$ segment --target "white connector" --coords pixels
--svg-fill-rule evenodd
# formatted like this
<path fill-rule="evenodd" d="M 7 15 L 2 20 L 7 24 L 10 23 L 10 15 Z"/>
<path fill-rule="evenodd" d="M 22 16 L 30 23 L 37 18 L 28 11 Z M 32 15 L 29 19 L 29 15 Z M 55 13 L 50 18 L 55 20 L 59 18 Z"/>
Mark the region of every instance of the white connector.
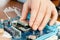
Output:
<path fill-rule="evenodd" d="M 9 8 L 6 8 L 5 7 L 4 12 L 9 19 L 10 17 L 6 14 L 9 12 L 14 12 L 18 15 L 16 16 L 21 16 L 20 13 L 20 9 L 19 9 L 16 7 L 11 8 L 13 7 L 7 7 Z"/>

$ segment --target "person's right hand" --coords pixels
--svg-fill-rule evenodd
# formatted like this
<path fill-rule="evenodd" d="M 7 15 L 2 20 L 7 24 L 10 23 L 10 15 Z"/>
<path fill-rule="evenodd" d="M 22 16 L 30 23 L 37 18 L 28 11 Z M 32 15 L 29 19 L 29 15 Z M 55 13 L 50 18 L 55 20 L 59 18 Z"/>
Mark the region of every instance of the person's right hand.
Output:
<path fill-rule="evenodd" d="M 22 16 L 20 20 L 21 21 L 27 20 L 26 19 L 27 15 L 31 8 L 31 15 L 29 23 L 30 27 L 34 30 L 38 30 L 37 29 L 41 31 L 42 30 L 43 30 L 47 23 L 49 22 L 49 25 L 51 26 L 56 22 L 58 15 L 57 11 L 54 4 L 49 0 L 27 0 L 24 4 L 22 12 Z M 49 21 L 50 17 L 51 18 L 50 22 Z M 51 16 L 52 16 L 53 17 L 51 17 Z"/>

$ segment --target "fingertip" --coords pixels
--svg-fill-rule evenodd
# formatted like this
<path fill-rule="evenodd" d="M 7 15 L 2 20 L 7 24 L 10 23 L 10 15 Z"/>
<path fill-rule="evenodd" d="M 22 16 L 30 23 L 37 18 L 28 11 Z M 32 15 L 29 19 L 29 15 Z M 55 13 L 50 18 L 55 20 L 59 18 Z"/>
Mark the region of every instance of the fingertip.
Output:
<path fill-rule="evenodd" d="M 32 28 L 34 31 L 37 30 L 36 28 L 32 27 Z"/>
<path fill-rule="evenodd" d="M 52 24 L 54 23 L 49 23 L 50 26 L 54 25 Z"/>
<path fill-rule="evenodd" d="M 55 24 L 56 22 L 57 21 L 52 21 L 48 24 L 51 26 Z"/>
<path fill-rule="evenodd" d="M 55 24 L 57 20 L 58 16 L 58 13 L 55 13 L 51 20 L 50 19 L 49 25 L 51 26 Z"/>
<path fill-rule="evenodd" d="M 35 28 L 32 28 L 34 31 L 38 29 Z"/>
<path fill-rule="evenodd" d="M 33 27 L 33 30 L 37 30 L 38 28 L 38 26 L 37 25 L 33 25 L 32 29 Z"/>
<path fill-rule="evenodd" d="M 44 29 L 46 25 L 42 25 L 37 29 L 40 31 L 42 31 Z"/>
<path fill-rule="evenodd" d="M 44 30 L 40 27 L 37 29 L 40 31 Z"/>
<path fill-rule="evenodd" d="M 22 17 L 21 16 L 20 21 L 23 21 L 26 20 Z"/>

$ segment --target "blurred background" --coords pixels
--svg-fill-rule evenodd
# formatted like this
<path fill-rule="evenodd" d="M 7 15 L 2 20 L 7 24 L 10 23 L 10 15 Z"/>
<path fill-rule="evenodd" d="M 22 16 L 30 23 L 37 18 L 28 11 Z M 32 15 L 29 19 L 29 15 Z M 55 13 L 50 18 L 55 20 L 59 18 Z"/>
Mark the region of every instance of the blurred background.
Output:
<path fill-rule="evenodd" d="M 9 0 L 11 1 L 7 3 L 7 4 L 3 9 L 3 10 L 8 7 L 14 7 L 12 6 L 19 8 L 17 9 L 21 9 L 20 11 L 21 13 L 22 9 L 23 5 L 26 0 Z M 57 9 L 59 15 L 58 20 L 59 22 L 60 20 L 60 0 L 51 0 L 55 5 Z M 0 8 L 0 16 L 1 14 L 0 18 L 4 19 L 8 19 L 5 15 L 3 11 L 2 12 Z M 12 18 L 16 16 L 15 12 L 12 12 L 12 15 L 11 13 L 7 14 L 10 15 Z M 13 17 L 13 15 L 14 15 L 14 16 Z M 4 16 L 4 17 L 3 18 L 3 16 Z"/>

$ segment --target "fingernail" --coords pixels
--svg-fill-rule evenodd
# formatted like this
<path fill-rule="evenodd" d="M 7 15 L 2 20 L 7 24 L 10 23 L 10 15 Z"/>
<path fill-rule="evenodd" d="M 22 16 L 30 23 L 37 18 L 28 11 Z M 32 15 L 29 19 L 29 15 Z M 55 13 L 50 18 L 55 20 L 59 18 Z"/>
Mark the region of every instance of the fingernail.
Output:
<path fill-rule="evenodd" d="M 44 30 L 40 27 L 40 28 L 37 29 L 40 31 Z"/>
<path fill-rule="evenodd" d="M 51 23 L 48 25 L 52 26 L 54 24 Z"/>
<path fill-rule="evenodd" d="M 33 28 L 33 30 L 37 30 L 38 27 L 35 25 L 31 28 Z"/>

